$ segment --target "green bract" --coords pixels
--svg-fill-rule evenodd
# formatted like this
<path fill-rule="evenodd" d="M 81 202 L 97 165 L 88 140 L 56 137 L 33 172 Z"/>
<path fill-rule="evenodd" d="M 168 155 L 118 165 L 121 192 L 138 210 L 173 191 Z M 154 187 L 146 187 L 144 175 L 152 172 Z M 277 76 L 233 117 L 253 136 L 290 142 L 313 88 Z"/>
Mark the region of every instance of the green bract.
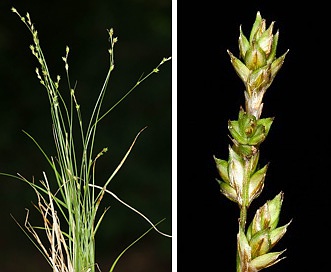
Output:
<path fill-rule="evenodd" d="M 239 144 L 246 145 L 258 145 L 262 143 L 266 137 L 270 129 L 271 125 L 273 121 L 273 118 L 269 118 L 261 119 L 257 120 L 255 116 L 247 113 L 241 108 L 239 114 L 238 121 L 229 121 L 228 127 L 230 132 L 232 136 Z"/>

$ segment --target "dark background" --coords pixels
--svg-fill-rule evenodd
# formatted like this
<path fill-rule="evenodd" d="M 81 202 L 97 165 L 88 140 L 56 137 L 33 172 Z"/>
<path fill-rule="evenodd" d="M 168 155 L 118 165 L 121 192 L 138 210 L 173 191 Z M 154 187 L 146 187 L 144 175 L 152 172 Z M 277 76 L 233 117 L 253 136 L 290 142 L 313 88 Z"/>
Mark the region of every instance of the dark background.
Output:
<path fill-rule="evenodd" d="M 283 225 L 293 219 L 286 234 L 276 246 L 273 251 L 288 250 L 283 254 L 287 258 L 265 271 L 321 271 L 329 266 L 330 242 L 329 230 L 331 225 L 329 217 L 330 199 L 329 173 L 330 165 L 330 146 L 329 142 L 330 116 L 329 96 L 330 90 L 330 72 L 328 67 L 330 59 L 328 39 L 330 24 L 329 9 L 319 1 L 295 4 L 289 1 L 205 1 L 196 5 L 189 5 L 182 2 L 178 4 L 178 170 L 178 246 L 179 250 L 178 263 L 179 271 L 235 271 L 236 236 L 238 229 L 239 210 L 237 206 L 219 193 L 219 187 L 215 179 L 217 175 L 212 155 L 226 160 L 230 141 L 227 128 L 228 119 L 236 120 L 240 105 L 244 105 L 244 86 L 231 65 L 227 49 L 237 56 L 239 51 L 238 47 L 239 27 L 241 23 L 245 35 L 248 37 L 258 10 L 267 21 L 267 26 L 275 20 L 274 34 L 278 28 L 280 32 L 277 54 L 279 56 L 289 49 L 285 62 L 265 96 L 262 117 L 275 117 L 270 133 L 262 145 L 260 162 L 262 166 L 270 162 L 263 192 L 252 204 L 249 211 L 251 217 L 260 206 L 280 192 L 284 191 L 284 199 L 279 226 Z"/>
<path fill-rule="evenodd" d="M 19 173 L 29 179 L 33 177 L 37 180 L 42 178 L 42 171 L 51 172 L 49 166 L 33 142 L 24 135 L 22 130 L 29 132 L 50 156 L 55 154 L 47 95 L 43 86 L 39 84 L 34 71 L 38 64 L 29 48 L 32 38 L 27 28 L 10 9 L 13 5 L 23 16 L 28 11 L 39 34 L 40 42 L 53 77 L 58 74 L 62 76 L 61 86 L 66 92 L 66 82 L 64 64 L 61 58 L 65 53 L 65 45 L 70 46 L 69 69 L 72 83 L 78 82 L 76 93 L 87 123 L 88 117 L 104 81 L 108 67 L 108 35 L 106 30 L 112 27 L 119 40 L 115 47 L 115 67 L 104 103 L 104 109 L 109 108 L 135 84 L 142 74 L 146 74 L 159 64 L 163 57 L 172 56 L 172 4 L 170 0 L 63 1 L 49 1 L 37 0 L 7 1 L 0 2 L 0 117 L 1 123 L 0 146 L 0 172 L 14 174 Z M 99 152 L 104 147 L 108 147 L 108 153 L 98 160 L 97 169 L 100 186 L 107 179 L 120 161 L 136 135 L 143 127 L 148 126 L 138 140 L 129 157 L 109 188 L 121 198 L 142 212 L 154 222 L 167 218 L 159 227 L 160 231 L 172 234 L 172 159 L 172 105 L 172 61 L 161 66 L 161 71 L 144 82 L 121 104 L 99 124 L 95 152 Z M 25 184 L 15 179 L 1 177 L 0 188 L 0 212 L 1 224 L 0 247 L 1 271 L 11 272 L 22 271 L 52 271 L 47 263 L 10 216 L 12 214 L 19 223 L 24 223 L 26 208 L 30 210 L 32 223 L 37 224 L 39 218 L 31 203 L 37 201 L 34 192 Z M 96 238 L 96 260 L 102 271 L 109 271 L 110 266 L 121 251 L 150 227 L 148 223 L 108 195 L 104 200 L 104 206 L 111 206 L 101 225 Z M 117 271 L 171 271 L 171 240 L 152 231 L 126 253 L 118 264 Z"/>

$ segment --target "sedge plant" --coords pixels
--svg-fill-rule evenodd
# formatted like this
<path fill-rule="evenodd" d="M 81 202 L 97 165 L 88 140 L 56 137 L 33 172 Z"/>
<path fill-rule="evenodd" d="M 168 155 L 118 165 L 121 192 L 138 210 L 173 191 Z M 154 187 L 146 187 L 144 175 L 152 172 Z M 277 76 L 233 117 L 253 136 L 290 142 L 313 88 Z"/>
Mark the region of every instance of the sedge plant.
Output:
<path fill-rule="evenodd" d="M 248 39 L 244 34 L 240 25 L 239 46 L 239 58 L 235 57 L 228 49 L 231 62 L 236 72 L 244 84 L 245 107 L 240 107 L 237 120 L 228 120 L 228 128 L 232 143 L 229 147 L 229 154 L 227 160 L 214 157 L 219 175 L 218 181 L 221 193 L 238 205 L 240 212 L 238 227 L 237 240 L 236 272 L 255 272 L 271 266 L 283 259 L 282 255 L 285 250 L 279 251 L 271 251 L 286 232 L 291 221 L 282 226 L 278 226 L 284 194 L 281 190 L 273 199 L 269 200 L 257 210 L 251 222 L 248 222 L 248 210 L 253 200 L 257 198 L 262 192 L 269 163 L 263 166 L 259 166 L 260 145 L 265 141 L 275 117 L 261 118 L 264 96 L 284 62 L 288 50 L 278 58 L 276 52 L 280 32 L 273 33 L 274 21 L 267 28 L 265 20 L 258 11 Z"/>
<path fill-rule="evenodd" d="M 15 8 L 11 9 L 19 17 L 31 33 L 33 38 L 33 43 L 30 47 L 32 53 L 37 59 L 39 66 L 36 70 L 37 77 L 42 85 L 46 90 L 49 102 L 56 155 L 55 157 L 47 155 L 35 139 L 29 133 L 24 132 L 36 145 L 48 162 L 52 170 L 52 178 L 44 171 L 42 180 L 38 181 L 30 180 L 19 174 L 13 175 L 5 173 L 0 174 L 16 178 L 29 184 L 35 192 L 38 200 L 35 206 L 43 218 L 43 226 L 33 226 L 29 220 L 29 210 L 27 213 L 24 227 L 14 219 L 47 260 L 54 272 L 94 272 L 97 268 L 95 257 L 95 239 L 96 233 L 106 213 L 107 208 L 99 214 L 98 209 L 105 194 L 109 194 L 121 203 L 140 215 L 152 226 L 123 251 L 113 263 L 109 270 L 113 271 L 117 262 L 124 252 L 152 229 L 167 237 L 172 236 L 162 232 L 156 226 L 165 219 L 153 224 L 145 215 L 132 207 L 116 195 L 107 187 L 118 172 L 128 156 L 143 128 L 136 136 L 118 165 L 103 184 L 98 184 L 95 179 L 96 165 L 97 159 L 107 152 L 107 147 L 95 153 L 94 146 L 98 124 L 108 114 L 121 102 L 141 83 L 153 74 L 159 72 L 159 67 L 172 58 L 165 58 L 148 74 L 140 78 L 134 86 L 119 100 L 107 110 L 102 110 L 103 101 L 114 65 L 114 46 L 117 41 L 112 29 L 108 30 L 110 46 L 109 51 L 109 68 L 104 83 L 93 108 L 90 118 L 86 125 L 82 118 L 81 109 L 75 95 L 75 87 L 71 86 L 69 75 L 69 66 L 68 62 L 69 46 L 65 50 L 65 54 L 63 58 L 70 98 L 66 101 L 60 90 L 60 75 L 54 80 L 48 67 L 38 37 L 38 33 L 31 20 L 29 13 L 22 17 Z M 46 241 L 42 238 L 46 236 Z"/>

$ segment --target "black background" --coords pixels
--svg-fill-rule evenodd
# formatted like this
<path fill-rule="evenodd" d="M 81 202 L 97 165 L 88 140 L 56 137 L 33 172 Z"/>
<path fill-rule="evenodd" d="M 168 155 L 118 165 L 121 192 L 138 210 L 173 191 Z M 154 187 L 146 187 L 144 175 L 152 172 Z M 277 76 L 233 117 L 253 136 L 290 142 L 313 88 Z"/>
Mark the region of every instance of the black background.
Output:
<path fill-rule="evenodd" d="M 329 141 L 330 117 L 329 107 L 330 77 L 329 71 L 330 51 L 328 40 L 330 25 L 328 8 L 319 1 L 310 2 L 270 1 L 204 1 L 196 4 L 178 3 L 178 180 L 178 222 L 179 244 L 178 264 L 179 271 L 235 271 L 236 236 L 238 227 L 239 210 L 236 205 L 221 195 L 216 180 L 217 175 L 212 155 L 226 160 L 230 142 L 227 129 L 227 121 L 237 119 L 239 107 L 244 105 L 244 86 L 231 65 L 226 49 L 238 56 L 239 25 L 248 37 L 258 10 L 267 21 L 267 26 L 275 20 L 274 34 L 278 28 L 280 32 L 277 54 L 279 56 L 289 49 L 285 62 L 265 96 L 262 117 L 276 117 L 266 140 L 261 146 L 261 165 L 270 162 L 263 192 L 252 204 L 249 210 L 250 217 L 254 214 L 257 208 L 280 192 L 284 191 L 284 198 L 279 225 L 283 225 L 293 219 L 286 234 L 276 246 L 273 251 L 288 250 L 282 255 L 287 257 L 265 271 L 320 271 L 329 266 L 330 222 L 329 218 L 330 198 L 329 190 L 330 149 Z"/>

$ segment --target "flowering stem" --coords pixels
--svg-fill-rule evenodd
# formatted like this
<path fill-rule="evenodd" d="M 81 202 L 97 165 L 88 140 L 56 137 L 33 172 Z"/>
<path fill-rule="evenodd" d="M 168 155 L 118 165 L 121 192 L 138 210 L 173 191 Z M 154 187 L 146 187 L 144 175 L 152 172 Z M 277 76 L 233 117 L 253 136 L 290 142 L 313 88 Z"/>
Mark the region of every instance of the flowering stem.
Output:
<path fill-rule="evenodd" d="M 240 226 L 244 232 L 245 230 L 245 229 L 247 218 L 247 212 L 249 204 L 249 184 L 250 178 L 249 173 L 249 160 L 245 160 L 244 165 L 245 163 L 244 169 L 243 184 L 242 201 L 242 205 L 238 206 L 240 207 L 240 218 L 239 223 L 240 221 Z"/>
<path fill-rule="evenodd" d="M 248 272 L 259 271 L 276 263 L 281 260 L 280 255 L 285 251 L 275 252 L 269 252 L 286 232 L 289 223 L 277 228 L 283 197 L 282 191 L 257 210 L 251 223 L 246 227 L 248 209 L 253 200 L 259 196 L 263 190 L 268 164 L 263 167 L 259 167 L 260 145 L 267 137 L 274 119 L 273 117 L 261 118 L 263 106 L 262 100 L 264 95 L 276 76 L 284 61 L 287 51 L 281 56 L 276 59 L 276 50 L 279 36 L 279 32 L 273 33 L 274 21 L 267 29 L 265 21 L 258 11 L 249 38 L 245 36 L 240 27 L 239 46 L 241 60 L 228 51 L 232 65 L 245 86 L 245 108 L 240 107 L 238 120 L 228 121 L 228 128 L 231 136 L 232 144 L 229 148 L 229 156 L 227 161 L 214 157 L 217 168 L 221 179 L 217 180 L 220 186 L 220 191 L 229 199 L 237 204 L 240 210 L 239 227 L 237 238 L 236 272 Z"/>
<path fill-rule="evenodd" d="M 240 208 L 240 221 L 239 219 L 240 224 L 240 228 L 243 230 L 245 230 L 246 221 L 247 217 L 247 207 L 244 206 Z"/>

